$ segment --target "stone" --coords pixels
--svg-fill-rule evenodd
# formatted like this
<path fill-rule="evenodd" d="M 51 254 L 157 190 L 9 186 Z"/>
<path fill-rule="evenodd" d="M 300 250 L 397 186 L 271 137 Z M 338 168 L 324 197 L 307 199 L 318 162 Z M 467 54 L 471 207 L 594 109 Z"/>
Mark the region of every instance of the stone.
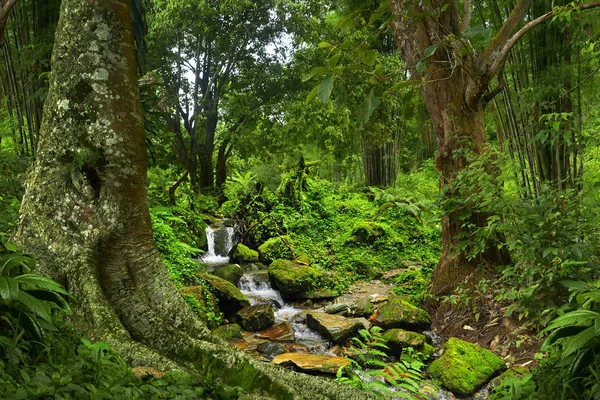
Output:
<path fill-rule="evenodd" d="M 384 332 L 382 336 L 386 340 L 391 354 L 397 357 L 401 354 L 403 348 L 412 347 L 417 350 L 421 350 L 426 342 L 426 338 L 425 335 L 418 333 L 395 328 Z"/>
<path fill-rule="evenodd" d="M 284 366 L 291 366 L 305 372 L 314 373 L 322 373 L 335 375 L 340 368 L 346 368 L 350 366 L 351 362 L 349 359 L 341 357 L 296 353 L 286 353 L 276 356 L 272 361 L 273 364 Z"/>
<path fill-rule="evenodd" d="M 364 329 L 363 323 L 358 319 L 354 319 L 346 318 L 342 316 L 313 311 L 306 314 L 307 317 L 306 322 L 308 327 L 318 332 L 327 339 L 337 344 L 343 344 L 349 339 L 357 334 L 360 329 Z"/>
<path fill-rule="evenodd" d="M 263 342 L 257 346 L 257 351 L 264 354 L 267 359 L 271 360 L 277 355 L 286 353 L 287 349 L 283 345 L 279 343 L 267 342 Z"/>
<path fill-rule="evenodd" d="M 429 372 L 434 378 L 440 379 L 444 387 L 445 387 L 457 395 L 462 396 L 470 395 L 485 384 L 492 378 L 506 368 L 504 361 L 494 353 L 475 344 L 463 341 L 456 338 L 450 338 L 444 346 L 444 352 L 440 358 L 436 360 L 430 365 Z"/>
<path fill-rule="evenodd" d="M 307 346 L 303 344 L 297 343 L 282 343 L 282 345 L 286 348 L 287 352 L 294 353 L 294 352 L 301 353 L 310 353 L 310 348 Z"/>
<path fill-rule="evenodd" d="M 261 331 L 273 325 L 275 320 L 274 311 L 271 305 L 265 304 L 259 304 L 257 305 L 244 307 L 237 313 L 238 321 L 243 329 L 249 331 Z"/>
<path fill-rule="evenodd" d="M 295 336 L 294 331 L 290 322 L 285 321 L 277 325 L 271 327 L 258 333 L 258 336 L 263 339 L 267 339 L 271 341 L 295 341 Z"/>
<path fill-rule="evenodd" d="M 219 266 L 214 270 L 213 275 L 221 278 L 231 283 L 237 287 L 240 279 L 244 273 L 242 269 L 239 265 L 235 264 L 226 264 L 228 265 Z"/>
<path fill-rule="evenodd" d="M 289 298 L 312 290 L 316 281 L 320 279 L 321 275 L 320 271 L 312 267 L 286 260 L 277 260 L 269 264 L 268 271 L 271 282 L 283 295 Z"/>
<path fill-rule="evenodd" d="M 353 303 L 334 303 L 323 308 L 323 311 L 329 314 L 331 314 L 348 315 L 351 311 L 351 309 L 356 305 Z"/>
<path fill-rule="evenodd" d="M 240 263 L 257 263 L 259 260 L 259 253 L 256 251 L 249 248 L 242 243 L 238 243 L 233 250 L 232 257 L 233 261 Z"/>
<path fill-rule="evenodd" d="M 378 239 L 384 237 L 386 233 L 383 225 L 379 223 L 375 222 L 366 221 L 362 221 L 354 225 L 351 232 L 351 238 L 346 242 L 352 243 L 372 245 Z"/>
<path fill-rule="evenodd" d="M 370 320 L 373 324 L 381 327 L 387 329 L 399 328 L 409 330 L 427 330 L 431 325 L 431 317 L 427 312 L 409 303 L 406 299 L 399 296 L 390 295 L 387 300 L 381 304 L 375 313 L 371 315 Z"/>
<path fill-rule="evenodd" d="M 368 317 L 373 314 L 374 307 L 369 297 L 361 297 L 356 301 L 351 309 L 351 315 L 355 317 Z"/>
<path fill-rule="evenodd" d="M 198 273 L 197 277 L 209 283 L 214 289 L 214 294 L 219 300 L 219 307 L 223 313 L 227 315 L 234 314 L 242 308 L 250 305 L 248 298 L 236 287 L 231 283 L 219 277 L 205 273 Z"/>
<path fill-rule="evenodd" d="M 282 238 L 278 237 L 271 238 L 259 246 L 258 250 L 259 256 L 259 260 L 264 263 L 268 264 L 278 259 L 282 259 L 291 260 L 293 256 L 292 252 L 285 243 L 290 243 L 289 237 L 283 236 Z"/>
<path fill-rule="evenodd" d="M 225 325 L 222 325 L 212 330 L 214 334 L 226 340 L 238 339 L 242 339 L 241 329 L 240 325 L 236 324 L 229 324 Z"/>
<path fill-rule="evenodd" d="M 300 300 L 307 299 L 313 300 L 332 299 L 338 296 L 339 294 L 337 291 L 328 289 L 315 289 L 317 290 L 312 290 L 305 292 L 300 292 L 293 297 Z"/>

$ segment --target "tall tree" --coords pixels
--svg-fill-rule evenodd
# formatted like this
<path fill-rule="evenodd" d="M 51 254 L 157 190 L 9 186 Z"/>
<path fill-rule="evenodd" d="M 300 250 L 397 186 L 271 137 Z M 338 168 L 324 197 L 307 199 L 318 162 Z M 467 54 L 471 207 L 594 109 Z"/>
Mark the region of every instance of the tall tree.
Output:
<path fill-rule="evenodd" d="M 391 0 L 390 5 L 393 19 L 391 23 L 397 45 L 413 76 L 425 80 L 421 92 L 432 121 L 438 145 L 436 165 L 441 174 L 440 183 L 447 196 L 453 197 L 452 184 L 458 173 L 469 164 L 464 150 L 477 154 L 483 154 L 489 146 L 484 125 L 484 106 L 499 90 L 489 90 L 490 85 L 504 65 L 511 50 L 519 40 L 533 28 L 552 18 L 555 13 L 551 10 L 521 26 L 533 0 L 519 0 L 492 40 L 480 51 L 470 42 L 472 6 L 471 0 L 465 0 L 463 12 L 459 12 L 459 3 L 455 0 L 433 0 L 426 2 Z M 468 225 L 486 226 L 486 216 L 473 213 L 468 224 L 460 219 L 457 211 L 444 216 L 442 222 L 442 256 L 433 276 L 432 290 L 435 295 L 447 294 L 466 280 L 481 276 L 481 264 L 502 264 L 505 258 L 492 239 L 478 259 L 468 260 L 464 253 L 453 251 L 461 237 L 469 236 Z M 568 6 L 561 12 L 576 9 L 582 10 L 599 6 L 599 2 Z"/>
<path fill-rule="evenodd" d="M 240 386 L 249 391 L 265 391 L 267 396 L 279 399 L 365 399 L 365 394 L 354 389 L 317 378 L 305 376 L 254 361 L 216 337 L 195 317 L 171 281 L 154 245 L 146 199 L 146 157 L 141 104 L 139 99 L 129 0 L 63 0 L 53 56 L 50 90 L 45 107 L 38 155 L 30 173 L 29 183 L 23 200 L 16 240 L 38 259 L 39 269 L 64 284 L 77 298 L 76 321 L 96 336 L 106 340 L 133 363 L 161 368 L 181 367 L 208 380 L 218 378 L 227 384 Z"/>

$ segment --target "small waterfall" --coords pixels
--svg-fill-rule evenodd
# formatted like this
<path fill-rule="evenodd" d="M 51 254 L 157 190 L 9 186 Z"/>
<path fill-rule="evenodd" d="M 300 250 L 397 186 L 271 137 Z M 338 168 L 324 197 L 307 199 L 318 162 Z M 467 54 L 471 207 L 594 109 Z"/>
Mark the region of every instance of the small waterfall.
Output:
<path fill-rule="evenodd" d="M 278 324 L 289 320 L 295 333 L 295 342 L 306 345 L 314 354 L 327 354 L 332 355 L 328 350 L 331 344 L 318 333 L 310 329 L 303 323 L 297 321 L 296 315 L 304 311 L 285 303 L 278 291 L 272 288 L 267 271 L 256 271 L 243 275 L 239 282 L 238 287 L 243 294 L 247 296 L 252 305 L 259 304 L 271 304 L 275 312 L 275 323 Z"/>
<path fill-rule="evenodd" d="M 234 227 L 220 226 L 212 227 L 210 226 L 205 229 L 208 247 L 208 251 L 202 256 L 201 261 L 208 264 L 225 264 L 229 262 L 229 257 L 228 255 L 233 246 Z"/>

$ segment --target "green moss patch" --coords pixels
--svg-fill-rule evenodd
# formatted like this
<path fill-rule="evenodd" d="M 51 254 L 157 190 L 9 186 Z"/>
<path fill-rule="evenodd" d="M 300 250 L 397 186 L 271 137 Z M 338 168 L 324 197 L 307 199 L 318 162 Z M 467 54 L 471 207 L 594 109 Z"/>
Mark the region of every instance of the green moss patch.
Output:
<path fill-rule="evenodd" d="M 239 243 L 235 248 L 232 255 L 235 262 L 244 263 L 255 263 L 259 261 L 259 253 L 256 251 L 251 249 L 243 244 Z"/>
<path fill-rule="evenodd" d="M 289 237 L 283 236 L 282 238 L 278 237 L 271 238 L 259 246 L 258 250 L 260 261 L 267 264 L 272 262 L 278 259 L 286 259 L 291 260 L 293 257 L 292 251 L 290 249 L 286 244 L 290 243 Z"/>
<path fill-rule="evenodd" d="M 315 283 L 322 278 L 322 273 L 318 270 L 312 267 L 286 260 L 276 260 L 270 264 L 268 271 L 271 281 L 280 291 L 284 295 L 291 295 L 308 292 L 315 288 Z"/>
<path fill-rule="evenodd" d="M 434 377 L 440 379 L 443 385 L 455 394 L 463 396 L 471 394 L 486 383 L 494 376 L 501 371 L 506 368 L 504 361 L 494 353 L 475 344 L 463 341 L 456 338 L 450 338 L 445 345 L 445 350 L 443 355 L 432 363 L 429 369 L 430 374 Z"/>
<path fill-rule="evenodd" d="M 427 312 L 411 304 L 404 298 L 397 296 L 389 296 L 387 301 L 382 304 L 370 318 L 372 323 L 385 329 L 389 329 L 398 328 L 410 330 L 424 330 L 429 328 L 431 324 L 431 317 Z"/>

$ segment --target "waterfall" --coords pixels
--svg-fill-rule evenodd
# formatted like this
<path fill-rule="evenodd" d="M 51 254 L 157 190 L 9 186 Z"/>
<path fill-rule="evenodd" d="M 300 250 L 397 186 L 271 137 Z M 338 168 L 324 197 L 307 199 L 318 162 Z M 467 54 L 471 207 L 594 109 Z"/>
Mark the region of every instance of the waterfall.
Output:
<path fill-rule="evenodd" d="M 212 227 L 210 226 L 205 229 L 208 247 L 208 251 L 202 256 L 201 261 L 208 264 L 225 264 L 229 262 L 229 257 L 228 255 L 233 246 L 234 227 L 222 226 Z"/>

